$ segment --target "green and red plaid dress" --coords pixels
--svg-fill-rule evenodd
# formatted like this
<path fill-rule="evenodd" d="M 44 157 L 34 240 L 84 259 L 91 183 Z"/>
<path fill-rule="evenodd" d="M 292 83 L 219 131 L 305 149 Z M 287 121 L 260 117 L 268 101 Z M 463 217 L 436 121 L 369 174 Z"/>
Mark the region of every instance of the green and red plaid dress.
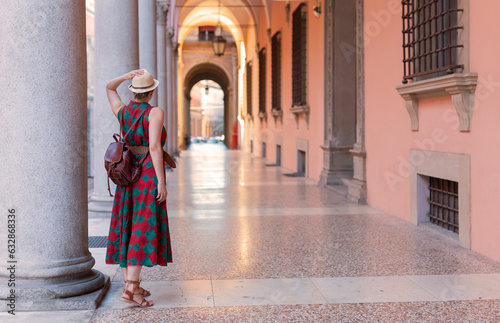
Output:
<path fill-rule="evenodd" d="M 154 168 L 151 156 L 149 154 L 144 161 L 141 172 L 141 177 L 138 181 L 127 186 L 117 186 L 112 211 L 108 240 L 106 260 L 106 264 L 118 264 L 122 267 L 133 266 L 146 266 L 150 267 L 156 265 L 165 266 L 172 261 L 172 254 L 166 206 L 166 201 L 160 204 L 156 201 L 158 180 Z M 126 133 L 141 112 L 146 109 L 145 114 L 128 136 L 125 141 L 132 146 L 149 146 L 149 123 L 148 118 L 152 108 L 149 104 L 130 101 L 129 105 L 121 109 L 118 115 L 118 120 L 123 112 L 124 122 L 121 126 L 122 136 Z M 161 138 L 163 146 L 166 139 L 166 131 L 163 127 Z M 137 155 L 141 158 L 145 155 Z"/>

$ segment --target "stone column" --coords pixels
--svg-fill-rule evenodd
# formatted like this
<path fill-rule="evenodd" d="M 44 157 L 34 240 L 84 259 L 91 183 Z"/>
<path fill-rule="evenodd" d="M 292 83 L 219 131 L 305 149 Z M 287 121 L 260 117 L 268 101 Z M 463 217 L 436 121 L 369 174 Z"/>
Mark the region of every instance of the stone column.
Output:
<path fill-rule="evenodd" d="M 2 301 L 2 311 L 13 309 L 5 306 L 7 297 L 15 297 L 15 310 L 92 309 L 96 307 L 96 300 L 102 298 L 103 286 L 109 287 L 109 278 L 92 269 L 95 261 L 88 249 L 87 192 L 87 80 L 86 61 L 85 0 L 41 0 L 37 1 L 4 1 L 0 13 L 0 26 L 3 44 L 0 48 L 0 84 L 4 98 L 0 112 L 0 139 L 2 150 L 0 157 L 0 239 L 2 246 L 0 253 L 2 264 L 0 271 L 0 297 Z M 14 285 L 8 285 L 9 278 Z M 8 234 L 8 223 L 11 230 Z"/>
<path fill-rule="evenodd" d="M 162 108 L 165 112 L 165 120 L 164 125 L 167 129 L 167 136 L 168 134 L 167 121 L 168 101 L 167 99 L 168 83 L 166 75 L 166 16 L 168 9 L 168 5 L 164 2 L 157 2 L 156 30 L 157 32 L 157 55 L 158 59 L 157 70 L 158 79 L 160 83 L 157 90 L 158 96 L 158 106 Z"/>
<path fill-rule="evenodd" d="M 169 153 L 174 153 L 174 138 L 176 137 L 176 133 L 174 131 L 174 109 L 176 108 L 174 104 L 174 98 L 173 94 L 175 89 L 174 84 L 174 80 L 173 73 L 175 73 L 174 67 L 173 60 L 174 55 L 172 47 L 172 38 L 174 35 L 174 28 L 168 26 L 166 36 L 167 34 L 166 45 L 166 81 L 167 91 L 166 124 L 167 131 L 168 137 L 167 149 Z"/>
<path fill-rule="evenodd" d="M 325 1 L 325 123 L 324 144 L 321 148 L 324 152 L 323 170 L 320 176 L 320 182 L 324 185 L 334 185 L 341 184 L 352 177 L 353 171 L 353 159 L 350 152 L 355 140 L 356 83 L 355 78 L 356 73 L 355 56 L 346 54 L 343 50 L 347 47 L 354 48 L 355 44 L 355 4 L 351 1 Z"/>
<path fill-rule="evenodd" d="M 107 178 L 103 158 L 109 143 L 113 141 L 112 135 L 119 132 L 119 122 L 112 112 L 106 94 L 105 87 L 108 81 L 131 70 L 139 68 L 139 61 L 137 0 L 95 0 L 95 99 L 94 103 L 95 119 L 93 132 L 95 157 L 95 170 L 94 189 L 89 206 L 89 215 L 96 216 L 109 216 L 112 208 L 113 198 L 109 196 L 107 185 Z M 117 89 L 122 101 L 127 104 L 133 97 L 125 82 Z M 110 180 L 111 192 L 115 192 L 115 186 Z"/>
<path fill-rule="evenodd" d="M 356 122 L 356 142 L 353 149 L 350 151 L 353 156 L 354 170 L 353 178 L 350 182 L 348 188 L 348 198 L 359 203 L 367 203 L 366 166 L 365 134 L 365 103 L 364 50 L 364 13 L 363 0 L 356 0 L 356 76 L 357 80 L 356 85 L 356 111 L 357 115 Z"/>
<path fill-rule="evenodd" d="M 179 86 L 178 81 L 179 74 L 176 72 L 179 68 L 179 64 L 178 47 L 176 43 L 174 50 L 173 48 L 174 58 L 172 63 L 174 67 L 172 75 L 172 84 L 173 92 L 172 90 L 173 95 L 172 100 L 174 109 L 173 110 L 174 117 L 173 120 L 173 137 L 174 143 L 173 147 L 174 149 L 173 153 L 179 156 L 179 135 L 178 137 L 179 129 L 179 119 L 178 114 L 179 98 L 178 93 L 180 93 L 176 90 Z"/>
<path fill-rule="evenodd" d="M 177 138 L 179 145 L 179 149 L 186 149 L 184 141 L 184 137 L 187 131 L 186 128 L 186 112 L 189 101 L 186 100 L 186 89 L 184 89 L 184 84 L 178 81 L 177 98 L 178 101 L 177 110 L 178 125 L 179 129 Z M 178 62 L 177 75 L 177 80 L 183 80 L 183 71 L 184 63 L 182 62 Z"/>
<path fill-rule="evenodd" d="M 147 70 L 156 77 L 160 75 L 155 75 L 157 70 L 157 47 L 156 34 L 157 30 L 156 21 L 156 0 L 138 0 L 139 40 L 139 67 Z M 158 106 L 157 91 L 150 102 L 152 106 Z"/>
<path fill-rule="evenodd" d="M 177 71 L 175 67 L 176 65 L 175 59 L 176 59 L 177 44 L 173 44 L 173 39 L 175 31 L 173 27 L 167 27 L 167 80 L 168 86 L 167 90 L 168 112 L 168 126 L 167 130 L 169 135 L 168 144 L 168 152 L 173 154 L 178 151 L 176 144 L 177 131 L 176 116 L 177 105 L 176 102 L 176 94 L 177 82 L 176 75 Z"/>

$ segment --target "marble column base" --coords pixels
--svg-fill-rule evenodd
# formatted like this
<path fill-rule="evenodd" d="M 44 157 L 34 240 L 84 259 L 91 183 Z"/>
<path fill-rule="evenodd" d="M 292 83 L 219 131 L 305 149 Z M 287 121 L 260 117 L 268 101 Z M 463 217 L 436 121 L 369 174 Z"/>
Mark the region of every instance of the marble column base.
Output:
<path fill-rule="evenodd" d="M 354 179 L 350 181 L 349 181 L 347 198 L 350 200 L 359 204 L 366 204 L 367 202 L 367 188 L 366 181 L 361 181 Z"/>
<path fill-rule="evenodd" d="M 16 311 L 49 311 L 72 310 L 94 310 L 99 306 L 110 287 L 110 278 L 98 271 L 94 270 L 88 272 L 71 278 L 45 279 L 16 279 L 16 288 L 15 301 Z M 10 295 L 10 290 L 2 286 L 0 289 L 0 295 L 2 295 L 2 303 L 7 304 L 4 295 Z"/>
<path fill-rule="evenodd" d="M 101 217 L 110 217 L 114 200 L 114 197 L 98 195 L 93 194 L 90 199 L 88 206 L 88 213 L 89 217 L 94 217 L 92 218 Z"/>
<path fill-rule="evenodd" d="M 353 175 L 353 159 L 350 150 L 353 147 L 332 147 L 322 146 L 324 153 L 324 162 L 323 169 L 320 176 L 320 183 L 323 185 L 339 185 L 343 184 L 343 180 L 347 179 L 351 179 Z"/>
<path fill-rule="evenodd" d="M 356 202 L 360 204 L 367 204 L 367 195 L 366 172 L 366 153 L 359 144 L 355 144 L 353 149 L 349 152 L 352 154 L 353 160 L 354 171 L 353 178 L 349 183 L 348 188 L 348 199 Z"/>

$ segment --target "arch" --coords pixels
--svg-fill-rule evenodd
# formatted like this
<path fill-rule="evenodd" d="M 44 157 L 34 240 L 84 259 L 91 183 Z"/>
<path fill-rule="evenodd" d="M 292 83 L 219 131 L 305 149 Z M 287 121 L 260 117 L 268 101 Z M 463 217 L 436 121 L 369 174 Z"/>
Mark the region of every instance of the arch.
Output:
<path fill-rule="evenodd" d="M 184 118 L 182 123 L 183 127 L 182 131 L 185 135 L 190 133 L 189 111 L 190 107 L 189 103 L 190 99 L 190 93 L 193 86 L 200 81 L 206 79 L 211 80 L 219 84 L 224 93 L 224 133 L 225 137 L 224 142 L 228 148 L 230 145 L 230 138 L 233 114 L 230 110 L 230 104 L 231 100 L 230 96 L 233 88 L 230 76 L 222 67 L 212 63 L 202 62 L 204 63 L 195 64 L 187 71 L 183 79 L 183 83 L 184 104 L 182 108 L 183 110 L 180 115 Z"/>
<path fill-rule="evenodd" d="M 198 82 L 205 79 L 210 79 L 218 83 L 223 89 L 226 88 L 226 89 L 230 87 L 230 79 L 227 72 L 221 67 L 215 64 L 211 63 L 203 62 L 205 63 L 194 64 L 186 74 L 184 78 L 184 88 L 187 92 L 189 90 Z"/>

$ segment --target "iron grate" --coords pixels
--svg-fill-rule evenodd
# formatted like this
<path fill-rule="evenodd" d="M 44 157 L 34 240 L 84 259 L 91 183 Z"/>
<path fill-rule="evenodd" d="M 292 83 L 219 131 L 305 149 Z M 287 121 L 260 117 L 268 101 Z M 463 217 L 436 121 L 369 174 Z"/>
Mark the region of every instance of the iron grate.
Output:
<path fill-rule="evenodd" d="M 457 182 L 447 180 L 438 178 L 430 177 L 429 180 L 429 191 L 430 195 L 429 198 L 430 210 L 428 215 L 431 223 L 433 223 L 453 232 L 458 233 L 459 229 L 459 207 L 458 184 Z"/>
<path fill-rule="evenodd" d="M 108 237 L 106 236 L 92 236 L 88 237 L 88 247 L 91 248 L 105 248 L 107 247 Z"/>
<path fill-rule="evenodd" d="M 458 24 L 458 15 L 464 9 L 458 9 L 457 0 L 402 0 L 403 37 L 404 65 L 404 84 L 409 79 L 435 73 L 453 73 L 456 69 L 463 68 L 463 65 L 457 63 L 457 53 L 458 49 L 464 46 L 458 42 L 458 32 L 464 28 Z"/>

